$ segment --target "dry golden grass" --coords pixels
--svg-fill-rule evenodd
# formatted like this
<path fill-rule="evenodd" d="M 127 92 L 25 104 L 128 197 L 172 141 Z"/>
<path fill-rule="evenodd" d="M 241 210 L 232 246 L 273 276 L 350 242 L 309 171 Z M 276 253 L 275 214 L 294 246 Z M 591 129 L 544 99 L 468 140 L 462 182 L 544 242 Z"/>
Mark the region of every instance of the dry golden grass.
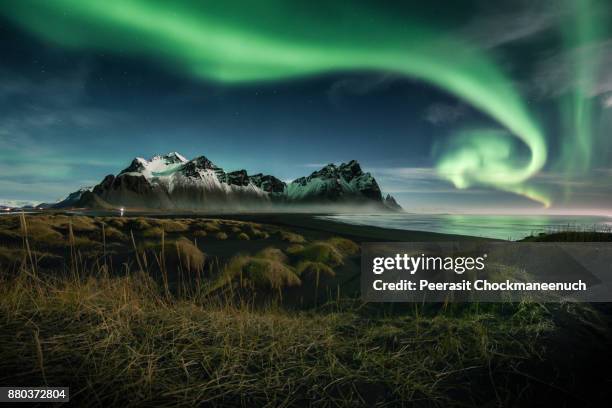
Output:
<path fill-rule="evenodd" d="M 5 230 L 19 228 L 20 224 L 18 215 L 6 215 L 0 217 L 0 229 Z"/>
<path fill-rule="evenodd" d="M 270 235 L 269 233 L 256 228 L 253 228 L 249 231 L 249 235 L 255 239 L 266 239 L 270 237 Z"/>
<path fill-rule="evenodd" d="M 204 253 L 192 242 L 186 238 L 182 237 L 175 242 L 175 246 L 181 263 L 186 269 L 191 270 L 203 270 L 204 264 L 206 257 Z"/>
<path fill-rule="evenodd" d="M 121 242 L 127 241 L 127 236 L 123 233 L 114 227 L 108 226 L 109 227 L 105 227 L 104 231 L 106 239 L 110 241 L 114 241 Z"/>
<path fill-rule="evenodd" d="M 99 240 L 94 240 L 86 236 L 75 236 L 72 242 L 76 247 L 80 247 L 81 249 L 85 248 L 90 249 L 99 248 L 103 245 L 102 244 Z M 70 244 L 70 241 L 67 241 L 68 244 Z"/>
<path fill-rule="evenodd" d="M 215 235 L 215 239 L 220 240 L 227 240 L 228 238 L 228 237 L 227 233 L 223 232 L 217 232 Z"/>
<path fill-rule="evenodd" d="M 252 256 L 240 255 L 234 256 L 225 267 L 221 275 L 212 287 L 214 289 L 225 286 L 237 284 L 241 287 L 261 288 L 279 290 L 286 287 L 299 286 L 302 282 L 288 263 L 288 258 L 282 251 L 276 248 L 269 247 Z"/>
<path fill-rule="evenodd" d="M 300 244 L 295 244 L 291 245 L 286 248 L 286 252 L 291 255 L 295 255 L 299 253 L 304 250 L 304 245 Z"/>
<path fill-rule="evenodd" d="M 108 218 L 104 218 L 103 221 L 112 226 L 120 230 L 123 230 L 126 224 L 129 220 L 128 218 L 120 217 L 112 217 Z"/>
<path fill-rule="evenodd" d="M 147 230 L 151 228 L 152 228 L 151 221 L 146 219 L 142 217 L 138 217 L 140 218 L 135 218 L 131 220 L 130 221 L 130 227 L 137 230 Z M 158 223 L 154 220 L 152 220 L 153 223 L 156 224 Z"/>
<path fill-rule="evenodd" d="M 0 242 L 2 243 L 13 244 L 17 244 L 21 242 L 22 240 L 22 235 L 17 231 L 12 230 L 8 229 L 0 229 Z"/>
<path fill-rule="evenodd" d="M 305 245 L 304 248 L 292 254 L 298 258 L 297 259 L 323 263 L 331 267 L 336 267 L 342 265 L 344 262 L 344 255 L 334 246 L 328 242 L 318 241 Z"/>
<path fill-rule="evenodd" d="M 531 397 L 540 380 L 522 376 L 513 369 L 519 363 L 544 359 L 544 344 L 538 340 L 558 330 L 550 317 L 550 309 L 534 304 L 508 305 L 503 317 L 495 318 L 495 308 L 455 313 L 450 308 L 444 313 L 429 313 L 426 308 L 416 306 L 413 312 L 391 317 L 362 317 L 351 309 L 328 313 L 305 312 L 201 302 L 187 298 L 166 300 L 158 291 L 158 286 L 147 276 L 132 273 L 124 277 L 97 277 L 33 279 L 26 275 L 2 279 L 0 297 L 0 380 L 12 379 L 29 384 L 49 383 L 70 385 L 73 404 L 93 406 L 273 406 L 300 407 L 306 403 L 324 406 L 361 407 L 376 405 L 380 400 L 391 406 L 417 405 L 422 406 L 493 405 L 500 400 L 510 402 Z M 475 395 L 469 383 L 473 379 L 483 378 Z M 509 380 L 519 384 L 524 393 L 516 393 Z M 575 320 L 589 316 L 577 312 Z M 474 398 L 457 400 L 462 395 Z M 271 269 L 257 264 L 254 268 Z"/>
<path fill-rule="evenodd" d="M 0 265 L 7 266 L 14 266 L 18 263 L 25 259 L 26 253 L 22 248 L 12 248 L 0 247 Z"/>
<path fill-rule="evenodd" d="M 452 305 L 417 305 L 394 314 L 383 308 L 381 313 L 356 299 L 338 299 L 312 311 L 288 310 L 273 306 L 255 306 L 248 300 L 238 303 L 235 296 L 211 297 L 190 290 L 168 293 L 165 283 L 147 274 L 143 255 L 154 248 L 139 249 L 132 234 L 137 262 L 127 262 L 121 276 L 111 274 L 103 262 L 84 264 L 72 250 L 76 260 L 53 274 L 39 275 L 36 265 L 41 254 L 27 246 L 17 249 L 0 248 L 0 382 L 14 385 L 59 384 L 70 386 L 72 403 L 78 406 L 268 406 L 299 407 L 304 405 L 350 407 L 385 406 L 520 406 L 533 402 L 533 396 L 555 396 L 551 389 L 578 394 L 581 389 L 565 387 L 554 363 L 549 377 L 523 374 L 526 366 L 551 362 L 547 353 L 553 340 L 589 334 L 588 349 L 605 350 L 609 347 L 608 321 L 588 305 L 571 304 L 541 305 L 533 303 Z M 290 258 L 278 248 L 268 248 L 251 256 L 236 256 L 222 272 L 233 287 L 278 290 L 299 285 L 301 275 L 331 276 L 329 260 L 353 252 L 352 245 L 343 241 L 332 240 L 297 246 Z M 164 252 L 194 266 L 205 264 L 205 255 L 189 240 L 181 238 L 163 243 Z M 294 270 L 288 263 L 297 254 L 326 261 L 301 259 Z M 17 268 L 8 268 L 2 263 L 3 256 L 17 261 Z M 569 354 L 554 354 L 557 359 Z"/>
<path fill-rule="evenodd" d="M 280 290 L 286 287 L 297 286 L 301 285 L 301 280 L 295 273 L 290 266 L 276 259 L 272 259 L 261 256 L 249 256 L 237 255 L 231 259 L 225 268 L 218 282 L 214 287 L 219 287 L 238 283 L 240 287 L 246 287 L 267 289 Z"/>
<path fill-rule="evenodd" d="M 45 220 L 32 220 L 28 225 L 28 229 L 27 233 L 29 238 L 39 243 L 51 246 L 57 245 L 63 243 L 64 237 L 60 232 L 56 230 Z"/>
<path fill-rule="evenodd" d="M 296 268 L 296 272 L 301 278 L 311 280 L 319 280 L 320 276 L 324 276 L 333 277 L 336 275 L 333 269 L 327 265 L 323 263 L 319 262 L 307 261 L 302 261 L 297 264 Z"/>
<path fill-rule="evenodd" d="M 206 254 L 192 241 L 185 237 L 180 237 L 176 239 L 168 239 L 161 235 L 158 240 L 152 240 L 146 239 L 142 242 L 134 238 L 133 245 L 135 249 L 134 254 L 136 258 L 136 266 L 145 273 L 149 273 L 151 268 L 165 275 L 165 279 L 168 280 L 168 273 L 179 276 L 185 271 L 198 272 L 198 276 L 203 272 L 207 258 Z M 193 285 L 192 281 L 187 285 Z"/>
<path fill-rule="evenodd" d="M 87 231 L 89 232 L 98 230 L 101 226 L 92 217 L 82 216 L 72 216 L 69 221 L 72 225 L 73 230 L 77 232 L 83 232 Z"/>
<path fill-rule="evenodd" d="M 266 259 L 272 260 L 284 263 L 288 263 L 288 257 L 284 254 L 282 250 L 273 247 L 269 247 L 262 250 L 255 255 L 256 257 Z"/>
<path fill-rule="evenodd" d="M 206 221 L 202 226 L 202 228 L 209 233 L 214 233 L 219 232 L 221 228 L 220 227 L 218 223 L 219 222 L 211 221 Z"/>
<path fill-rule="evenodd" d="M 161 227 L 165 232 L 169 233 L 184 232 L 188 230 L 190 226 L 186 222 L 177 220 L 162 219 L 158 221 Z"/>
<path fill-rule="evenodd" d="M 195 237 L 199 238 L 203 238 L 208 236 L 208 235 L 207 231 L 203 229 L 201 229 L 193 231 L 192 235 Z"/>
<path fill-rule="evenodd" d="M 340 252 L 345 255 L 354 255 L 359 253 L 359 246 L 354 242 L 350 240 L 344 238 L 338 237 L 333 237 L 325 241 L 334 247 Z"/>
<path fill-rule="evenodd" d="M 150 227 L 141 232 L 144 237 L 151 238 L 160 239 L 164 231 L 161 227 Z"/>
<path fill-rule="evenodd" d="M 66 231 L 68 230 L 70 223 L 74 232 L 92 232 L 98 230 L 101 224 L 91 217 L 83 216 L 51 215 L 39 215 L 41 216 L 31 217 L 29 224 L 33 226 L 34 224 L 39 223 L 51 227 L 60 229 Z"/>
<path fill-rule="evenodd" d="M 291 243 L 293 243 L 297 244 L 302 243 L 306 241 L 304 237 L 301 235 L 287 231 L 282 230 L 277 232 L 278 237 L 282 240 Z"/>
<path fill-rule="evenodd" d="M 201 238 L 221 240 L 234 239 L 239 240 L 264 239 L 270 236 L 264 229 L 269 228 L 281 239 L 287 242 L 302 242 L 293 244 L 286 250 L 292 257 L 291 263 L 283 253 L 281 262 L 291 269 L 298 263 L 302 262 L 301 269 L 315 270 L 324 269 L 315 265 L 322 262 L 332 269 L 342 264 L 344 257 L 355 255 L 358 249 L 355 243 L 342 238 L 335 238 L 325 241 L 308 243 L 303 236 L 287 231 L 279 231 L 277 227 L 267 227 L 261 224 L 228 220 L 200 219 L 196 220 L 174 219 L 170 220 L 139 217 L 108 217 L 95 219 L 83 216 L 45 215 L 28 218 L 28 236 L 32 244 L 63 252 L 70 248 L 83 251 L 79 256 L 84 255 L 94 261 L 97 253 L 105 253 L 112 255 L 122 252 L 130 251 L 133 242 L 130 236 L 134 235 L 134 245 L 141 246 L 147 242 L 144 249 L 153 249 L 157 252 L 153 256 L 144 254 L 140 261 L 148 265 L 158 265 L 161 260 L 155 260 L 155 255 L 159 256 L 159 243 L 165 234 L 167 249 L 180 239 L 179 245 L 185 249 L 184 258 L 197 267 L 205 262 L 205 256 L 192 258 L 190 254 L 197 253 L 189 248 L 193 239 Z M 6 245 L 20 245 L 24 239 L 19 217 L 8 217 L 0 221 L 0 241 Z M 190 238 L 179 239 L 176 234 L 181 230 Z M 265 251 L 252 257 L 272 261 L 261 254 Z M 302 277 L 310 279 L 312 274 L 306 272 Z M 307 269 L 305 262 L 314 262 Z M 259 261 L 254 264 L 268 264 Z M 329 271 L 325 269 L 324 274 L 329 275 Z M 267 266 L 274 269 L 277 265 Z M 178 257 L 182 254 L 175 251 Z M 276 270 L 284 270 L 281 266 Z M 200 250 L 194 245 L 195 251 Z M 208 230 L 216 231 L 211 234 Z"/>
<path fill-rule="evenodd" d="M 324 270 L 319 266 L 315 264 L 320 264 L 325 265 L 330 268 L 333 273 L 333 268 L 343 265 L 345 257 L 356 255 L 359 251 L 359 246 L 352 241 L 344 238 L 334 237 L 324 241 L 318 241 L 302 245 L 300 244 L 293 245 L 287 248 L 287 253 L 302 263 L 302 267 L 310 269 L 314 268 Z M 329 274 L 327 269 L 325 274 Z M 315 263 L 310 265 L 308 262 Z"/>

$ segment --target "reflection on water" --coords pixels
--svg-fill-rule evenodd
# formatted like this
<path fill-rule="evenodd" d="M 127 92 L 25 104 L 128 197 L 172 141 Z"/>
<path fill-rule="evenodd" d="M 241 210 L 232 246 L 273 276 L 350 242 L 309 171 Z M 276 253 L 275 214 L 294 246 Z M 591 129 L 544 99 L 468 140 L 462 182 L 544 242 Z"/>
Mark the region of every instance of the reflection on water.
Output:
<path fill-rule="evenodd" d="M 354 224 L 418 231 L 424 231 L 514 240 L 542 233 L 570 230 L 603 231 L 610 232 L 612 228 L 612 219 L 598 216 L 524 215 L 464 215 L 442 214 L 373 214 L 369 215 L 355 214 L 323 216 L 322 218 Z"/>

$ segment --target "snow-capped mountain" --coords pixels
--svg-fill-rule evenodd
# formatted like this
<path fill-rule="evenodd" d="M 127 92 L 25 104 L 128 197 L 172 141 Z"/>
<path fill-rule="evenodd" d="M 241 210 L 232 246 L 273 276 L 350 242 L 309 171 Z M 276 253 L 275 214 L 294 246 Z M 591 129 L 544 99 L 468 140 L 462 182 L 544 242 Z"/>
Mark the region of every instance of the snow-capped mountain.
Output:
<path fill-rule="evenodd" d="M 249 210 L 315 204 L 362 205 L 373 205 L 381 208 L 398 209 L 385 204 L 391 202 L 388 198 L 383 200 L 379 186 L 371 175 L 362 171 L 360 166 L 355 160 L 337 166 L 330 164 L 306 177 L 299 178 L 287 184 L 272 175 L 257 174 L 249 175 L 246 170 L 227 172 L 203 156 L 188 160 L 177 152 L 155 156 L 151 159 L 135 158 L 129 166 L 116 175 L 107 175 L 99 185 L 72 193 L 63 201 L 55 205 L 56 208 L 75 207 L 124 207 L 158 209 L 211 210 Z"/>
<path fill-rule="evenodd" d="M 287 187 L 287 197 L 290 202 L 329 201 L 336 202 L 345 200 L 356 201 L 371 201 L 382 202 L 382 197 L 381 192 L 377 183 L 370 173 L 364 173 L 357 161 L 353 160 L 348 163 L 343 163 L 338 166 L 332 164 L 328 164 L 320 170 L 314 172 L 307 177 L 302 177 L 292 181 Z"/>

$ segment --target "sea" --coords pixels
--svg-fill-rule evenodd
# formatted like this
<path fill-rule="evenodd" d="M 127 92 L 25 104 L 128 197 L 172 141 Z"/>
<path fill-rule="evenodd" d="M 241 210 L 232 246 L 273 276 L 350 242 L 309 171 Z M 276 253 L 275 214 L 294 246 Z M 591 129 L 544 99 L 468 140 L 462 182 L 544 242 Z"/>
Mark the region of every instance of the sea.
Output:
<path fill-rule="evenodd" d="M 417 231 L 423 231 L 463 235 L 509 240 L 518 240 L 533 235 L 563 231 L 591 231 L 612 232 L 612 218 L 601 216 L 553 215 L 488 215 L 428 214 L 417 214 L 404 213 L 400 214 L 345 214 L 321 216 L 320 218 L 352 224 Z"/>

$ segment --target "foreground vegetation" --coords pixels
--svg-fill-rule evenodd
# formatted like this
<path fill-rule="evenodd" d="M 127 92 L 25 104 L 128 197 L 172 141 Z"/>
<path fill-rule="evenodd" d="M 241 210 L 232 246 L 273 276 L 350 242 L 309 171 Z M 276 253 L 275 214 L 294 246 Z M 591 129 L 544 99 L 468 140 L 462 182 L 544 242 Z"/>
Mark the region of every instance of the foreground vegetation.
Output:
<path fill-rule="evenodd" d="M 560 329 L 555 321 L 555 314 L 597 327 L 603 323 L 592 310 L 572 310 L 568 305 L 555 310 L 534 304 L 436 309 L 417 307 L 410 311 L 388 315 L 366 310 L 360 304 L 338 302 L 317 310 L 287 312 L 278 307 L 254 308 L 248 305 L 175 298 L 167 299 L 153 281 L 141 274 L 119 277 L 72 277 L 40 279 L 25 273 L 3 281 L 0 293 L 0 364 L 2 383 L 63 385 L 69 383 L 74 398 L 98 406 L 155 404 L 191 406 L 195 404 L 262 406 L 299 406 L 307 401 L 313 404 L 345 406 L 414 403 L 426 406 L 447 406 L 453 403 L 474 404 L 497 402 L 506 405 L 546 388 L 538 381 L 548 381 L 548 375 L 533 380 L 525 374 L 542 364 L 547 354 L 548 342 Z"/>
<path fill-rule="evenodd" d="M 78 249 L 77 219 L 69 219 L 66 227 L 50 227 L 62 235 L 41 248 L 48 252 L 55 246 L 65 248 L 64 267 L 51 270 L 43 267 L 45 251 L 37 254 L 36 243 L 29 240 L 34 223 L 22 218 L 17 229 L 6 228 L 5 235 L 15 231 L 23 247 L 5 247 L 18 261 L 0 269 L 0 384 L 70 386 L 73 400 L 93 406 L 302 406 L 307 404 L 319 406 L 490 406 L 531 405 L 562 400 L 584 405 L 604 397 L 606 377 L 595 372 L 597 364 L 608 365 L 610 333 L 608 315 L 586 305 L 567 304 L 411 305 L 369 305 L 341 294 L 307 307 L 286 307 L 292 290 L 309 282 L 316 286 L 326 277 L 338 277 L 357 249 L 354 243 L 340 237 L 314 241 L 292 231 L 275 231 L 273 227 L 217 224 L 217 232 L 226 232 L 225 242 L 254 227 L 269 237 L 278 236 L 277 247 L 254 247 L 251 252 L 227 257 L 210 257 L 201 241 L 194 242 L 189 228 L 166 235 L 165 229 L 145 220 L 151 228 L 160 228 L 158 242 L 145 240 L 145 234 L 117 228 L 124 246 L 115 248 L 119 257 L 131 244 L 130 260 L 111 270 L 108 243 L 103 240 L 97 258 Z M 254 293 L 266 293 L 267 302 L 252 302 Z M 172 285 L 171 273 L 182 274 Z M 208 240 L 210 247 L 219 240 L 215 237 Z"/>
<path fill-rule="evenodd" d="M 212 293 L 223 296 L 225 292 L 248 291 L 250 299 L 269 301 L 268 292 L 272 291 L 282 297 L 283 291 L 292 286 L 307 292 L 306 301 L 312 303 L 319 295 L 319 285 L 334 283 L 334 291 L 341 285 L 336 274 L 342 270 L 353 276 L 358 272 L 359 248 L 355 243 L 343 238 L 317 235 L 306 238 L 298 233 L 274 226 L 240 221 L 201 218 L 197 219 L 172 219 L 69 216 L 61 214 L 0 217 L 0 268 L 11 271 L 22 267 L 24 259 L 33 271 L 54 275 L 68 271 L 78 274 L 88 273 L 118 275 L 137 270 L 163 283 L 166 296 L 173 294 L 183 295 L 185 291 L 196 292 L 198 296 Z M 293 297 L 299 296 L 303 305 L 305 296 L 294 291 Z"/>

